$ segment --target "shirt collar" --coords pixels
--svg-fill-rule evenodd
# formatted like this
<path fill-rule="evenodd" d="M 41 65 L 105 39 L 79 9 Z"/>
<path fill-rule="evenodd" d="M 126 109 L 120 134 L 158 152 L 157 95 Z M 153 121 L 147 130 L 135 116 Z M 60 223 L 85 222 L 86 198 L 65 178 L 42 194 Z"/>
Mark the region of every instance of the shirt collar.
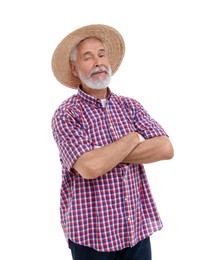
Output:
<path fill-rule="evenodd" d="M 94 96 L 89 95 L 82 90 L 81 87 L 82 86 L 79 86 L 78 91 L 78 96 L 81 100 L 90 105 L 92 105 L 98 107 L 102 107 L 101 100 L 98 98 L 92 97 Z M 108 88 L 108 93 L 107 100 L 109 100 L 111 96 L 112 93 L 111 92 L 108 86 L 107 90 Z"/>

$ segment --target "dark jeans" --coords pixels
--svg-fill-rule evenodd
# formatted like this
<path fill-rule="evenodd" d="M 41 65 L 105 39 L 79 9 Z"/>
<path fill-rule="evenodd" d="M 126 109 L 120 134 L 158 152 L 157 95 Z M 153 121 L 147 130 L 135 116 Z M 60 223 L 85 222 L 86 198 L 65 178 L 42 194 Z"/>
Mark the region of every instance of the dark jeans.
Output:
<path fill-rule="evenodd" d="M 133 247 L 129 247 L 119 251 L 107 252 L 99 252 L 89 247 L 86 247 L 69 241 L 69 245 L 72 254 L 73 260 L 151 260 L 151 251 L 150 238 L 146 238 L 138 243 Z"/>

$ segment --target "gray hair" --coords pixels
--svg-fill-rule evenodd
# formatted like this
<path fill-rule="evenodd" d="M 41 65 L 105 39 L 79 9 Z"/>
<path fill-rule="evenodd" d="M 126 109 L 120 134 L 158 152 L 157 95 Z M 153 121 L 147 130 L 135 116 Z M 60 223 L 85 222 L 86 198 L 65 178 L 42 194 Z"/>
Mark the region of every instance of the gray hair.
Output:
<path fill-rule="evenodd" d="M 77 55 L 77 51 L 78 45 L 81 43 L 79 42 L 78 44 L 73 47 L 70 54 L 70 59 L 69 57 L 70 62 L 76 62 Z"/>
<path fill-rule="evenodd" d="M 106 51 L 108 50 L 106 45 L 104 44 L 102 40 L 94 36 L 90 36 L 92 37 L 88 37 L 84 39 L 83 39 L 80 41 L 72 48 L 69 59 L 71 60 L 69 61 L 73 63 L 76 62 L 77 56 L 77 50 L 81 42 L 82 43 L 84 40 L 89 39 L 96 39 L 103 43 L 104 47 Z"/>

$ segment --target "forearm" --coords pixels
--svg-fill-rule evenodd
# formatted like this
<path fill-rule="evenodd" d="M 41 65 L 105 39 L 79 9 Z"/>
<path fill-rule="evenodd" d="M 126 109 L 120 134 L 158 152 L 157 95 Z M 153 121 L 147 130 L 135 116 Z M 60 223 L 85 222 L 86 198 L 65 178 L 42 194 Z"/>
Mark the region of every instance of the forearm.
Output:
<path fill-rule="evenodd" d="M 174 153 L 172 145 L 168 137 L 164 136 L 160 136 L 162 137 L 157 137 L 145 140 L 135 147 L 135 149 L 124 158 L 123 163 L 134 163 L 138 164 L 151 163 L 162 160 L 167 160 L 172 158 Z"/>
<path fill-rule="evenodd" d="M 83 178 L 90 179 L 94 179 L 109 171 L 126 158 L 136 147 L 139 143 L 139 139 L 136 133 L 134 132 L 128 134 L 120 139 L 109 145 L 93 150 L 82 155 L 76 162 L 73 167 Z"/>

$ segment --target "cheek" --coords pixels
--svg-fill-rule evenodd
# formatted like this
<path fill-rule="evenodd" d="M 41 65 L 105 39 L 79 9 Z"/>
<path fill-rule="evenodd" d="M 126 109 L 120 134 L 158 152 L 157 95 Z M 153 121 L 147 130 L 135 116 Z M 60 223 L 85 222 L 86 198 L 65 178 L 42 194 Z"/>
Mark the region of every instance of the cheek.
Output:
<path fill-rule="evenodd" d="M 108 59 L 106 59 L 104 63 L 108 70 L 109 66 L 110 68 L 110 63 Z"/>
<path fill-rule="evenodd" d="M 76 73 L 77 71 L 77 76 L 80 76 L 81 75 L 85 77 L 88 75 L 87 69 L 85 67 L 81 66 L 78 67 Z"/>
<path fill-rule="evenodd" d="M 79 67 L 79 72 L 80 70 L 82 74 L 88 75 L 93 68 L 93 66 L 89 61 L 88 63 L 82 64 L 83 65 Z"/>

